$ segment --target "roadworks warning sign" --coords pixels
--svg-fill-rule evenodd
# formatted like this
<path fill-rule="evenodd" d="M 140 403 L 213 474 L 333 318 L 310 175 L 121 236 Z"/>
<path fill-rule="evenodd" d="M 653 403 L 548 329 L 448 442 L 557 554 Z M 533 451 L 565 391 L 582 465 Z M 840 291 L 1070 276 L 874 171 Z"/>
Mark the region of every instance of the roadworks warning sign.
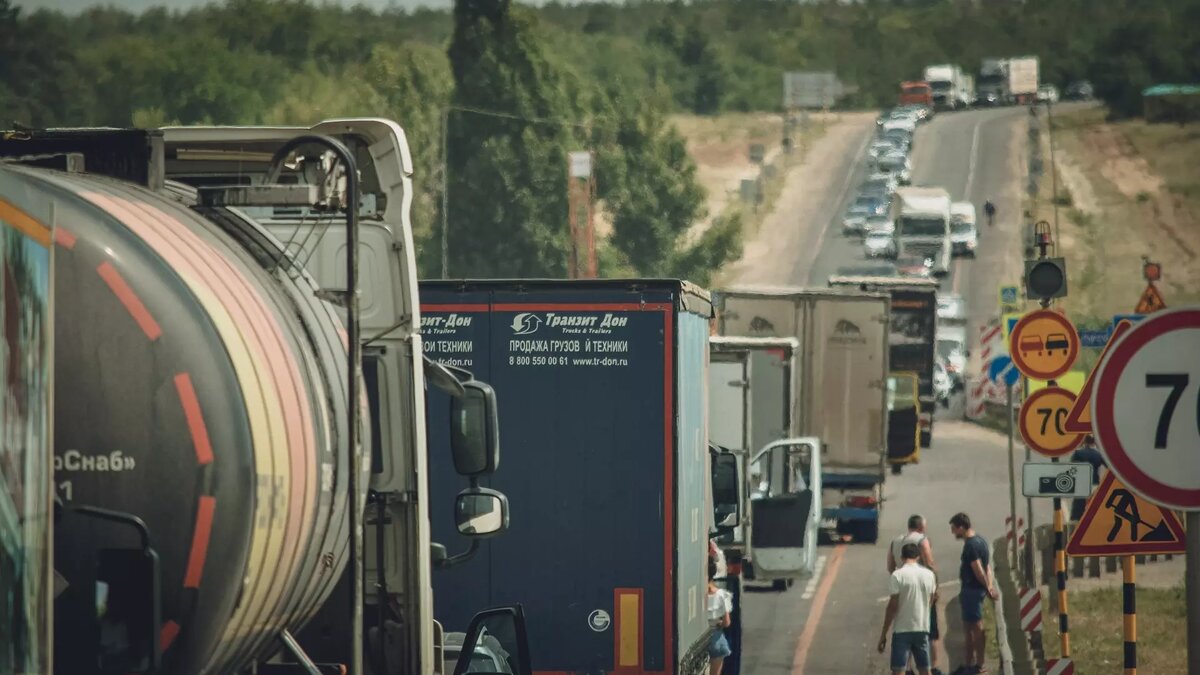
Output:
<path fill-rule="evenodd" d="M 1184 530 L 1174 513 L 1139 497 L 1125 486 L 1112 472 L 1108 472 L 1090 498 L 1084 512 L 1066 548 L 1066 554 L 1074 556 L 1108 556 L 1158 554 L 1181 554 L 1185 552 Z"/>

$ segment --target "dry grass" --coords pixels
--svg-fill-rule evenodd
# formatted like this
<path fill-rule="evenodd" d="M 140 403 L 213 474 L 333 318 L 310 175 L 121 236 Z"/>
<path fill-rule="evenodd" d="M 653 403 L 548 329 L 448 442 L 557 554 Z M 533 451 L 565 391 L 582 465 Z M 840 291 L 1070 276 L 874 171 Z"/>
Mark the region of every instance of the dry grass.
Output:
<path fill-rule="evenodd" d="M 741 180 L 756 178 L 760 170 L 750 159 L 749 152 L 751 144 L 763 144 L 768 162 L 781 151 L 783 120 L 780 114 L 760 113 L 732 113 L 716 116 L 676 115 L 670 119 L 687 141 L 688 152 L 697 164 L 697 179 L 706 192 L 707 215 L 692 234 L 702 233 L 714 217 L 744 209 L 744 220 L 754 221 L 751 205 L 742 205 L 738 192 Z M 803 153 L 799 149 L 786 158 L 775 161 L 776 175 L 765 182 L 763 200 L 758 209 L 759 214 L 769 211 L 782 186 L 782 177 L 791 163 L 800 159 Z M 800 148 L 812 143 L 823 132 L 825 119 L 820 115 L 812 115 L 808 133 L 794 132 L 794 140 Z"/>
<path fill-rule="evenodd" d="M 1131 312 L 1146 284 L 1141 275 L 1142 255 L 1164 263 L 1164 280 L 1159 284 L 1169 307 L 1200 301 L 1200 178 L 1200 170 L 1194 160 L 1200 149 L 1200 125 L 1150 125 L 1140 121 L 1106 123 L 1104 109 L 1094 108 L 1055 115 L 1054 133 L 1059 170 L 1059 201 L 1060 254 L 1067 258 L 1071 295 L 1062 303 L 1077 323 L 1098 325 L 1113 314 Z M 1037 217 L 1054 223 L 1050 175 L 1045 176 L 1036 209 Z M 1050 158 L 1047 145 L 1043 156 Z"/>
<path fill-rule="evenodd" d="M 1073 593 L 1068 590 L 1068 600 L 1071 656 L 1077 675 L 1098 675 L 1123 672 L 1123 634 L 1122 591 L 1119 585 Z M 1181 647 L 1187 644 L 1184 590 L 1182 586 L 1171 588 L 1138 588 L 1137 601 L 1138 675 L 1173 675 L 1186 672 L 1186 650 Z M 1057 657 L 1061 654 L 1058 632 L 1058 613 L 1050 613 L 1047 601 L 1043 624 L 1044 644 L 1047 658 Z"/>

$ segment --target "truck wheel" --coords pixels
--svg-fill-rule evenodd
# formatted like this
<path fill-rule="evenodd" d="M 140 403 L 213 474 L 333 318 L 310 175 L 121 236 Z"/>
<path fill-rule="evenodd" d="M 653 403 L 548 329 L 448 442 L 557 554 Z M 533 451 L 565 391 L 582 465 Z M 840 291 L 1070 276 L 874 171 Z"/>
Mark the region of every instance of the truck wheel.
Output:
<path fill-rule="evenodd" d="M 777 591 L 783 592 L 787 591 L 790 586 L 789 580 L 781 579 L 777 579 L 772 582 L 772 590 Z"/>
<path fill-rule="evenodd" d="M 903 468 L 903 464 L 897 463 L 891 464 L 891 473 L 894 475 L 901 475 Z"/>
<path fill-rule="evenodd" d="M 878 520 L 872 521 L 865 521 L 859 524 L 857 529 L 856 538 L 860 541 L 873 544 L 877 542 L 878 538 Z"/>
<path fill-rule="evenodd" d="M 922 431 L 920 435 L 920 446 L 923 448 L 929 448 L 931 444 L 931 432 Z"/>

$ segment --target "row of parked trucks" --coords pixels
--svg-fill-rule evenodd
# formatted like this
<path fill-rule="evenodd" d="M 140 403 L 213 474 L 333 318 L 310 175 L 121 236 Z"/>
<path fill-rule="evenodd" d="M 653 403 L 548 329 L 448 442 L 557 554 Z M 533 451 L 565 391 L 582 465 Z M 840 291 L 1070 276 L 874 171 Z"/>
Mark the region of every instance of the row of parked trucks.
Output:
<path fill-rule="evenodd" d="M 1006 58 L 986 58 L 982 60 L 978 79 L 956 64 L 941 64 L 926 66 L 921 80 L 901 82 L 899 104 L 904 105 L 925 105 L 931 109 L 944 110 L 965 109 L 974 105 L 1004 105 L 1033 103 L 1037 98 L 1039 90 L 1039 60 L 1035 55 Z"/>
<path fill-rule="evenodd" d="M 834 280 L 828 289 L 702 289 L 678 280 L 479 280 L 418 282 L 409 214 L 412 167 L 404 132 L 391 121 L 354 119 L 301 128 L 189 128 L 18 132 L 0 139 L 0 240 L 5 434 L 0 452 L 0 508 L 6 597 L 0 611 L 0 670 L 80 675 L 130 673 L 392 674 L 573 672 L 707 673 L 706 571 L 711 537 L 728 551 L 728 587 L 764 580 L 782 589 L 813 573 L 818 535 L 876 539 L 886 468 L 914 461 L 933 432 L 930 397 L 936 285 L 867 278 Z"/>

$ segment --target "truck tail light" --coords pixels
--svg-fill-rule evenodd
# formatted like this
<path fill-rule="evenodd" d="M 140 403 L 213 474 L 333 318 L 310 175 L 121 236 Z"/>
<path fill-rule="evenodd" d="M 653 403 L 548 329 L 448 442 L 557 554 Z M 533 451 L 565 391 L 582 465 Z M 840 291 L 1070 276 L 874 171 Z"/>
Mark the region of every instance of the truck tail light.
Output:
<path fill-rule="evenodd" d="M 848 507 L 859 508 L 869 508 L 877 505 L 878 501 L 874 496 L 852 496 L 847 498 L 845 503 Z"/>

